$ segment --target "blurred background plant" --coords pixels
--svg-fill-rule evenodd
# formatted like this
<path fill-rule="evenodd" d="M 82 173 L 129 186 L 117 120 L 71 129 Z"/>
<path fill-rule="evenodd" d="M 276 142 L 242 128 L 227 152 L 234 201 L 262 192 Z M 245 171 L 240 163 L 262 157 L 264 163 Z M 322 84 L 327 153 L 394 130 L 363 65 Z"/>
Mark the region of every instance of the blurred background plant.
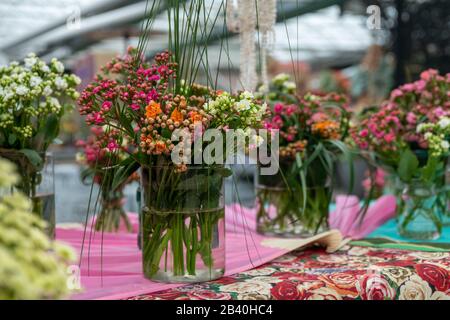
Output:
<path fill-rule="evenodd" d="M 9 299 L 56 299 L 65 297 L 69 292 L 67 284 L 68 279 L 67 268 L 68 264 L 75 261 L 75 254 L 72 249 L 57 242 L 51 241 L 44 232 L 45 222 L 30 213 L 31 209 L 31 201 L 22 194 L 17 194 L 0 196 L 0 300 Z M 0 158 L 0 192 L 9 188 L 18 181 L 19 177 L 13 164 Z"/>

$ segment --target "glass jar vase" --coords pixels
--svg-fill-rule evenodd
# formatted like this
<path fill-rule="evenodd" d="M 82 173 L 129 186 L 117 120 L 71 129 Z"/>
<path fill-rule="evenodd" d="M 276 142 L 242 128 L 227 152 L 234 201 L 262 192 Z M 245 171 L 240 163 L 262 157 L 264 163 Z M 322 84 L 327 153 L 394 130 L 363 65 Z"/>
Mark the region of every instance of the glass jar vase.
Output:
<path fill-rule="evenodd" d="M 132 232 L 132 227 L 123 206 L 125 200 L 122 188 L 115 191 L 111 191 L 105 190 L 101 195 L 101 209 L 97 216 L 95 224 L 95 231 L 114 232 L 118 232 L 120 228 L 121 222 L 122 222 L 128 232 Z"/>
<path fill-rule="evenodd" d="M 442 223 L 444 227 L 446 227 L 450 226 L 450 159 L 447 159 L 447 164 L 445 174 L 445 186 L 443 191 L 446 192 L 446 198 L 447 204 L 445 210 L 443 210 L 442 215 Z"/>
<path fill-rule="evenodd" d="M 404 183 L 397 179 L 395 185 L 395 190 L 397 201 L 397 206 L 396 210 L 397 216 L 397 228 L 399 233 L 402 237 L 419 240 L 433 240 L 440 237 L 442 229 L 442 215 L 445 211 L 447 206 L 446 193 L 442 191 L 442 184 L 434 183 L 426 183 L 420 180 L 413 180 L 409 183 Z"/>
<path fill-rule="evenodd" d="M 224 180 L 224 167 L 204 167 L 190 166 L 181 172 L 173 166 L 148 166 L 141 169 L 141 183 L 142 203 L 141 222 L 143 267 L 144 275 L 151 280 L 170 283 L 207 281 L 219 278 L 224 274 L 225 262 L 225 214 L 223 190 Z"/>
<path fill-rule="evenodd" d="M 52 240 L 55 236 L 55 197 L 54 174 L 54 161 L 52 153 L 48 152 L 38 154 L 40 158 L 39 165 L 33 165 L 25 154 L 17 150 L 9 150 L 1 149 L 0 156 L 9 160 L 17 166 L 20 177 L 19 183 L 12 188 L 11 192 L 18 190 L 26 195 L 32 201 L 32 212 L 41 218 L 46 222 L 45 232 Z"/>
<path fill-rule="evenodd" d="M 259 167 L 256 177 L 256 184 L 257 232 L 264 235 L 270 236 L 289 237 L 306 238 L 321 232 L 328 230 L 328 220 L 329 208 L 332 192 L 330 185 L 326 180 L 320 185 L 302 187 L 299 177 L 291 172 L 289 167 L 280 167 L 280 171 L 275 175 L 271 176 L 266 176 L 262 175 Z"/>

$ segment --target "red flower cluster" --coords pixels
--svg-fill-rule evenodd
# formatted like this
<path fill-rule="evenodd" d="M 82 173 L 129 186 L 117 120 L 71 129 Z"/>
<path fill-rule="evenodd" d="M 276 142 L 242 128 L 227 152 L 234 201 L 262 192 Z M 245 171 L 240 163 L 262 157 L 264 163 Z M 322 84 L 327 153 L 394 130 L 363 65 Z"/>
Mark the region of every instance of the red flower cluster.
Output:
<path fill-rule="evenodd" d="M 136 49 L 129 49 L 128 54 L 122 58 L 118 57 L 109 63 L 103 69 L 104 75 L 98 75 L 95 80 L 83 91 L 79 100 L 80 108 L 80 114 L 86 115 L 86 122 L 91 125 L 101 125 L 112 122 L 121 123 L 123 115 L 131 120 L 138 120 L 144 117 L 145 113 L 145 107 L 152 101 L 168 101 L 172 99 L 172 94 L 168 92 L 169 83 L 176 78 L 176 64 L 170 62 L 170 55 L 167 51 L 155 56 L 155 64 L 150 65 L 143 61 L 142 57 L 136 57 Z M 109 75 L 116 75 L 117 80 L 104 77 Z M 140 126 L 135 129 L 139 130 Z"/>
<path fill-rule="evenodd" d="M 118 141 L 120 137 L 119 131 L 114 129 L 106 131 L 101 127 L 95 126 L 91 128 L 91 135 L 85 140 L 80 140 L 76 142 L 77 147 L 83 148 L 84 156 L 85 154 L 84 162 L 89 166 L 104 166 L 108 165 L 109 160 L 112 153 L 119 150 L 123 148 L 119 146 Z"/>
<path fill-rule="evenodd" d="M 351 131 L 352 136 L 357 145 L 362 149 L 367 149 L 376 151 L 383 155 L 387 155 L 398 150 L 403 146 L 405 142 L 417 148 L 428 149 L 427 143 L 423 136 L 417 129 L 418 125 L 424 123 L 437 123 L 440 118 L 450 115 L 450 73 L 445 76 L 440 76 L 436 70 L 430 69 L 422 73 L 420 80 L 413 83 L 406 84 L 392 91 L 390 99 L 382 105 L 380 109 L 373 112 L 368 112 L 361 121 L 358 127 L 354 127 Z"/>
<path fill-rule="evenodd" d="M 309 94 L 303 97 L 298 97 L 296 104 L 286 104 L 282 102 L 276 102 L 273 107 L 272 116 L 264 122 L 264 127 L 269 130 L 275 129 L 280 130 L 280 156 L 287 158 L 294 158 L 297 153 L 302 152 L 306 149 L 308 145 L 313 145 L 320 140 L 339 140 L 345 138 L 346 130 L 349 120 L 349 114 L 347 111 L 347 100 L 345 96 L 334 93 L 323 96 L 317 96 Z"/>
<path fill-rule="evenodd" d="M 122 159 L 126 154 L 132 151 L 133 145 L 124 143 L 120 131 L 113 129 L 106 130 L 102 127 L 94 126 L 91 129 L 91 135 L 85 140 L 80 140 L 76 142 L 77 147 L 82 148 L 83 152 L 77 155 L 78 162 L 87 167 L 87 171 L 86 172 L 93 176 L 96 183 L 101 183 L 102 177 L 105 173 L 105 169 L 117 164 L 118 160 Z M 134 175 L 129 181 L 136 180 L 138 176 Z"/>

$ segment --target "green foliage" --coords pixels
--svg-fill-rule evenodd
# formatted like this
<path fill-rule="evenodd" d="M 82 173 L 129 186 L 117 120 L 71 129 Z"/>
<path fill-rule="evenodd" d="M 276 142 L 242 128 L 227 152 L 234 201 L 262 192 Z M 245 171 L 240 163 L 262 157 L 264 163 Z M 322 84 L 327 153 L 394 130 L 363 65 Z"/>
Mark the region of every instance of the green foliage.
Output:
<path fill-rule="evenodd" d="M 410 149 L 406 149 L 401 153 L 400 158 L 399 165 L 397 171 L 398 174 L 400 178 L 406 182 L 407 182 L 411 181 L 412 177 L 416 174 L 416 170 L 417 170 L 419 166 L 419 162 L 416 156 Z"/>

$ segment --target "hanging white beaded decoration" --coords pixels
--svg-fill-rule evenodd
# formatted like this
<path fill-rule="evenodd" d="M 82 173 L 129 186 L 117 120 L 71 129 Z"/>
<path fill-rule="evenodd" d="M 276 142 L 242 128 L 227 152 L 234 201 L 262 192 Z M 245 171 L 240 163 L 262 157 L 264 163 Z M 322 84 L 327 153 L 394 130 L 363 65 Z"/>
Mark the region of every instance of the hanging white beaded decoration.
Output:
<path fill-rule="evenodd" d="M 276 23 L 277 8 L 276 7 L 276 0 L 258 0 L 258 15 L 259 29 L 261 33 L 261 43 L 260 47 L 261 53 L 261 79 L 264 88 L 268 89 L 269 85 L 267 66 L 267 53 L 271 44 L 275 43 L 275 38 L 274 27 Z"/>
<path fill-rule="evenodd" d="M 239 0 L 235 1 L 229 0 L 227 3 L 227 24 L 231 31 L 239 30 L 240 42 L 240 71 L 241 83 L 244 90 L 254 91 L 258 82 L 256 70 L 256 48 L 255 44 L 256 22 L 256 5 L 255 0 Z"/>
<path fill-rule="evenodd" d="M 228 29 L 233 32 L 239 32 L 240 38 L 240 64 L 241 82 L 244 90 L 254 91 L 258 83 L 258 78 L 256 68 L 257 65 L 255 36 L 257 31 L 258 23 L 262 38 L 260 43 L 261 57 L 261 76 L 263 84 L 268 88 L 267 61 L 267 52 L 270 42 L 269 40 L 271 32 L 273 36 L 273 28 L 276 22 L 276 0 L 228 0 L 226 8 L 227 20 Z"/>

